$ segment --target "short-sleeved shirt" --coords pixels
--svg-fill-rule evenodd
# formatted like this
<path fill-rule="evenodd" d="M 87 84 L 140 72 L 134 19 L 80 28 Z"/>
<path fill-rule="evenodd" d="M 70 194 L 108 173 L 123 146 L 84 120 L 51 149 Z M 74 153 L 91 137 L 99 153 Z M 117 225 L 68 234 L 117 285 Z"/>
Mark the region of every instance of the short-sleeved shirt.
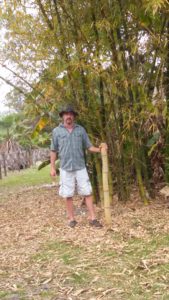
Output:
<path fill-rule="evenodd" d="M 52 131 L 52 135 L 51 150 L 57 152 L 60 160 L 60 165 L 61 169 L 63 169 L 67 171 L 73 171 L 80 170 L 84 168 L 85 168 L 85 158 L 84 151 L 92 146 L 92 144 L 90 141 L 85 129 L 81 126 L 77 124 L 75 124 L 73 129 L 71 133 L 65 128 L 63 124 L 61 124 Z"/>

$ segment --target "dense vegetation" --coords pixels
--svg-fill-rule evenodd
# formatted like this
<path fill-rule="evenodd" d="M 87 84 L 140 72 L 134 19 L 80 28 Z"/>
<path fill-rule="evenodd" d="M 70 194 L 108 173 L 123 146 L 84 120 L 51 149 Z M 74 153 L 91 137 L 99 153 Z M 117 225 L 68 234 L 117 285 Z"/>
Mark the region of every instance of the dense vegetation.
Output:
<path fill-rule="evenodd" d="M 72 102 L 78 110 L 80 114 L 79 122 L 85 126 L 93 143 L 97 145 L 103 141 L 108 143 L 109 149 L 110 172 L 109 176 L 111 189 L 116 189 L 120 200 L 127 200 L 130 195 L 130 189 L 134 179 L 138 184 L 140 195 L 146 203 L 152 195 L 153 184 L 160 180 L 169 180 L 169 149 L 168 145 L 169 135 L 168 125 L 169 105 L 169 20 L 168 1 L 162 0 L 125 1 L 121 0 L 88 0 L 84 1 L 60 0 L 43 0 L 21 1 L 10 0 L 5 1 L 5 5 L 1 5 L 2 13 L 1 25 L 6 28 L 6 41 L 1 49 L 2 65 L 11 75 L 10 79 L 0 77 L 14 88 L 8 96 L 8 105 L 14 108 L 22 115 L 19 125 L 21 136 L 37 143 L 49 145 L 51 130 L 59 121 L 57 112 L 64 103 Z M 102 196 L 101 179 L 101 165 L 100 156 L 92 155 L 89 160 L 95 194 Z"/>

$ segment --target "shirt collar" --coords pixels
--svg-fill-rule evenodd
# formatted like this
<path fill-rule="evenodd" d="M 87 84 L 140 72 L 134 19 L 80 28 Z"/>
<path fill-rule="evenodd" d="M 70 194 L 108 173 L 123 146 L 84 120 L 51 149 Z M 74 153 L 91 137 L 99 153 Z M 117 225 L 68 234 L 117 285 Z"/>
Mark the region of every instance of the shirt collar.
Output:
<path fill-rule="evenodd" d="M 61 124 L 60 122 L 59 127 L 64 128 L 65 128 L 64 124 L 62 122 Z M 74 128 L 76 127 L 80 127 L 79 126 L 78 124 L 74 123 Z"/>

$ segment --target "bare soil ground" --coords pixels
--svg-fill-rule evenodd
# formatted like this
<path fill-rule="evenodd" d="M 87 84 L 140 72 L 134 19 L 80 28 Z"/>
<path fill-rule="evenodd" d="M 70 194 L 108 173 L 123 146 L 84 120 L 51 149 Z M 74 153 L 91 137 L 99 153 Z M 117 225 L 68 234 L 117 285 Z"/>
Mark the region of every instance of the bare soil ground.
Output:
<path fill-rule="evenodd" d="M 91 228 L 88 224 L 86 211 L 80 208 L 80 198 L 75 199 L 76 214 L 78 223 L 77 227 L 72 229 L 67 226 L 64 201 L 57 196 L 56 188 L 35 188 L 1 192 L 0 213 L 0 299 L 15 300 L 74 300 L 85 299 L 89 300 L 110 299 L 169 299 L 169 204 L 167 200 L 158 196 L 149 206 L 145 206 L 138 200 L 137 191 L 133 192 L 133 201 L 126 204 L 118 203 L 115 198 L 112 207 L 112 227 L 108 229 L 105 225 L 102 229 Z M 97 208 L 98 217 L 104 222 L 102 209 Z"/>

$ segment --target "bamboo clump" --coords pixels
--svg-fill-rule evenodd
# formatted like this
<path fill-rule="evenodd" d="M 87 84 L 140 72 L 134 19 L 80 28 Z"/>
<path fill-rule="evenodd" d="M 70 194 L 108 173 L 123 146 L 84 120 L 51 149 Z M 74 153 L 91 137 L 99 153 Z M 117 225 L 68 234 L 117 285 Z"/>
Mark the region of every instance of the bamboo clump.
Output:
<path fill-rule="evenodd" d="M 102 172 L 103 190 L 104 204 L 105 220 L 107 225 L 111 225 L 112 221 L 111 215 L 111 211 L 110 204 L 111 204 L 110 197 L 109 187 L 108 178 L 109 174 L 108 163 L 107 146 L 105 143 L 104 143 L 101 144 L 101 148 L 102 166 Z"/>

